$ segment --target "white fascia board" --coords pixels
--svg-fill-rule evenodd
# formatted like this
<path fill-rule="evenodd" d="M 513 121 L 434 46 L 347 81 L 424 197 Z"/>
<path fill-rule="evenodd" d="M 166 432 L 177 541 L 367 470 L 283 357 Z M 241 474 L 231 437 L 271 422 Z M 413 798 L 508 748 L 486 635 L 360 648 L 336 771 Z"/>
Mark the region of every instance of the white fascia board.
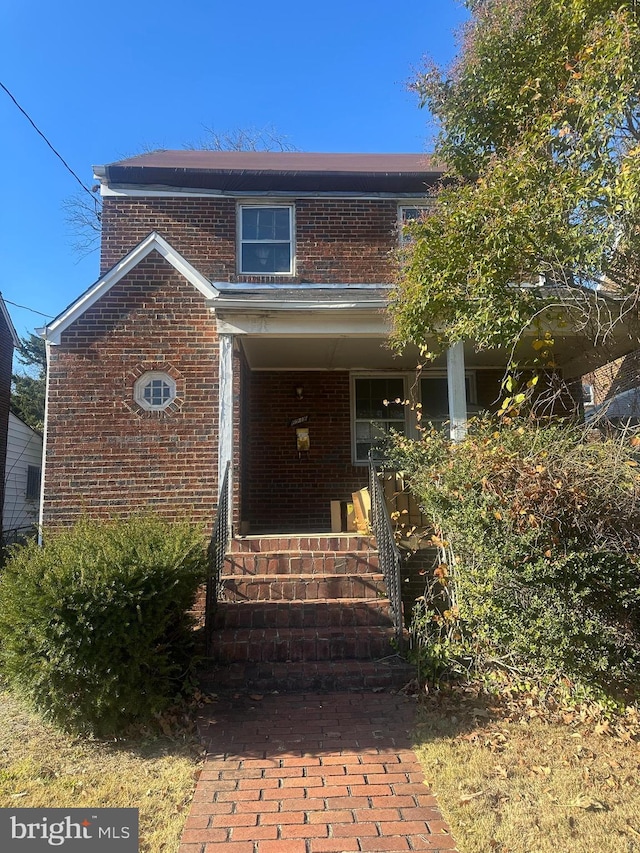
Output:
<path fill-rule="evenodd" d="M 392 193 L 377 193 L 363 194 L 358 192 L 278 191 L 270 191 L 256 192 L 256 190 L 228 192 L 214 189 L 202 189 L 196 190 L 192 188 L 166 187 L 155 185 L 111 185 L 101 184 L 100 193 L 101 197 L 183 197 L 206 198 L 257 199 L 273 198 L 293 200 L 300 198 L 345 199 L 368 200 L 396 200 L 410 206 L 411 200 L 424 205 L 427 195 Z"/>
<path fill-rule="evenodd" d="M 154 231 L 140 243 L 51 323 L 44 327 L 41 333 L 50 343 L 59 344 L 61 335 L 67 328 L 93 305 L 118 282 L 154 250 L 164 258 L 208 300 L 214 299 L 218 293 L 215 287 L 170 245 L 165 239 Z"/>
<path fill-rule="evenodd" d="M 278 290 L 288 287 L 293 287 L 297 290 L 342 290 L 346 291 L 355 290 L 389 290 L 394 286 L 388 283 L 318 283 L 304 282 L 287 284 L 287 282 L 266 283 L 246 282 L 212 282 L 212 285 L 222 292 L 238 290 L 238 291 L 257 292 L 265 290 Z"/>
<path fill-rule="evenodd" d="M 247 312 L 243 313 L 216 314 L 217 329 L 220 334 L 284 337 L 365 337 L 388 338 L 391 330 L 390 320 L 383 312 L 355 310 L 348 312 L 299 310 L 298 312 L 275 312 L 267 311 L 251 313 Z"/>
<path fill-rule="evenodd" d="M 267 298 L 260 300 L 255 299 L 244 301 L 237 299 L 226 299 L 218 297 L 208 302 L 208 306 L 215 311 L 221 310 L 249 312 L 254 311 L 284 312 L 297 311 L 309 311 L 315 313 L 325 311 L 334 311 L 369 309 L 378 311 L 387 307 L 387 301 L 383 299 L 360 300 L 349 302 L 333 302 L 325 300 L 316 302 L 306 300 L 292 301 L 281 303 L 276 303 L 272 300 Z"/>

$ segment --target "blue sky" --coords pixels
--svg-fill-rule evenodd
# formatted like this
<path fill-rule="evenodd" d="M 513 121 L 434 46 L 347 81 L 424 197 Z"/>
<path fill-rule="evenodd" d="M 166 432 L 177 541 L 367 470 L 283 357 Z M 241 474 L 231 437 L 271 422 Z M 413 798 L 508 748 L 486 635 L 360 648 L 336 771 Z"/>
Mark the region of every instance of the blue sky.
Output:
<path fill-rule="evenodd" d="M 161 0 L 113 0 L 104 4 L 86 0 L 0 0 L 0 79 L 86 185 L 93 186 L 92 167 L 140 152 L 143 147 L 179 148 L 202 137 L 204 125 L 222 132 L 239 128 L 272 126 L 301 151 L 403 152 L 429 150 L 433 129 L 406 86 L 426 54 L 447 63 L 455 51 L 454 33 L 466 15 L 456 0 L 431 0 L 395 6 L 387 0 L 324 0 L 320 3 L 211 0 L 186 0 L 174 5 Z M 62 203 L 80 187 L 6 95 L 0 89 L 0 289 L 5 299 L 55 316 L 98 277 L 98 252 L 82 258 L 74 253 Z M 44 317 L 7 305 L 20 336 L 46 322 Z"/>

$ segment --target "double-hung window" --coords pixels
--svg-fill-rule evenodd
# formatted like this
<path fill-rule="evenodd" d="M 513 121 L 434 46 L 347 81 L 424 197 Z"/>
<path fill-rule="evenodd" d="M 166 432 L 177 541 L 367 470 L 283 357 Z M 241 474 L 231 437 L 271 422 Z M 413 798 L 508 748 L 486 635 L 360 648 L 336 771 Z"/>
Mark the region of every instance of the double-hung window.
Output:
<path fill-rule="evenodd" d="M 401 247 L 410 245 L 413 239 L 406 226 L 412 222 L 420 220 L 422 216 L 434 209 L 432 204 L 424 203 L 426 204 L 411 206 L 400 206 L 398 212 L 399 240 Z"/>
<path fill-rule="evenodd" d="M 386 441 L 392 432 L 418 437 L 420 428 L 448 429 L 449 416 L 448 383 L 446 373 L 424 372 L 417 385 L 414 373 L 356 375 L 352 377 L 352 412 L 353 460 L 355 464 L 367 462 L 370 452 L 373 459 L 384 459 Z M 475 376 L 474 372 L 467 372 L 465 379 L 467 402 L 470 413 L 477 410 L 476 399 Z M 415 406 L 407 405 L 407 388 L 411 388 L 410 396 L 415 397 Z"/>
<path fill-rule="evenodd" d="M 292 274 L 294 257 L 293 244 L 293 207 L 289 205 L 268 206 L 264 205 L 242 205 L 239 209 L 239 272 L 243 274 L 262 275 Z"/>
<path fill-rule="evenodd" d="M 405 383 L 403 376 L 372 376 L 370 377 L 355 377 L 354 382 L 354 404 L 355 462 L 367 462 L 370 450 L 374 458 L 382 457 L 381 448 L 391 431 L 405 433 Z"/>

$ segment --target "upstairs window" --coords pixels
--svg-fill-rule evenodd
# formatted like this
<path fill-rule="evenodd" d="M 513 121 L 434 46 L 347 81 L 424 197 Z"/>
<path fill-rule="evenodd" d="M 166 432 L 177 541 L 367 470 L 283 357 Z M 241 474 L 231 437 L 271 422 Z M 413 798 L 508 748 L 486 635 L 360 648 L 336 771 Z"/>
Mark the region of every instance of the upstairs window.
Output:
<path fill-rule="evenodd" d="M 399 221 L 398 221 L 400 240 L 400 246 L 407 246 L 413 242 L 413 237 L 405 227 L 410 223 L 421 219 L 423 215 L 432 209 L 432 205 L 426 204 L 414 206 L 399 206 Z"/>
<path fill-rule="evenodd" d="M 293 208 L 289 206 L 272 206 L 244 205 L 240 208 L 240 246 L 239 269 L 240 273 L 258 275 L 289 274 L 293 273 Z"/>

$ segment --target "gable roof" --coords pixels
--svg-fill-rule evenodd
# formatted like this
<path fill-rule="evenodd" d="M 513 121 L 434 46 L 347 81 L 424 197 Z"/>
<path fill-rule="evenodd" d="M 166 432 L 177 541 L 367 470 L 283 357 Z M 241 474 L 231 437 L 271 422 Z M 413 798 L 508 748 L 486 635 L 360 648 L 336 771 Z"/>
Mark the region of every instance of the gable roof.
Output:
<path fill-rule="evenodd" d="M 444 169 L 428 154 L 380 154 L 182 150 L 152 152 L 103 166 L 94 166 L 94 171 L 105 187 L 131 186 L 166 187 L 234 193 L 265 192 L 289 192 L 388 193 L 421 195 L 443 175 Z"/>
<path fill-rule="evenodd" d="M 132 250 L 118 263 L 50 323 L 38 331 L 52 344 L 59 344 L 63 332 L 92 306 L 118 282 L 154 250 L 162 256 L 198 290 L 206 299 L 211 299 L 218 295 L 216 288 L 161 236 L 156 232 L 152 232 Z"/>

